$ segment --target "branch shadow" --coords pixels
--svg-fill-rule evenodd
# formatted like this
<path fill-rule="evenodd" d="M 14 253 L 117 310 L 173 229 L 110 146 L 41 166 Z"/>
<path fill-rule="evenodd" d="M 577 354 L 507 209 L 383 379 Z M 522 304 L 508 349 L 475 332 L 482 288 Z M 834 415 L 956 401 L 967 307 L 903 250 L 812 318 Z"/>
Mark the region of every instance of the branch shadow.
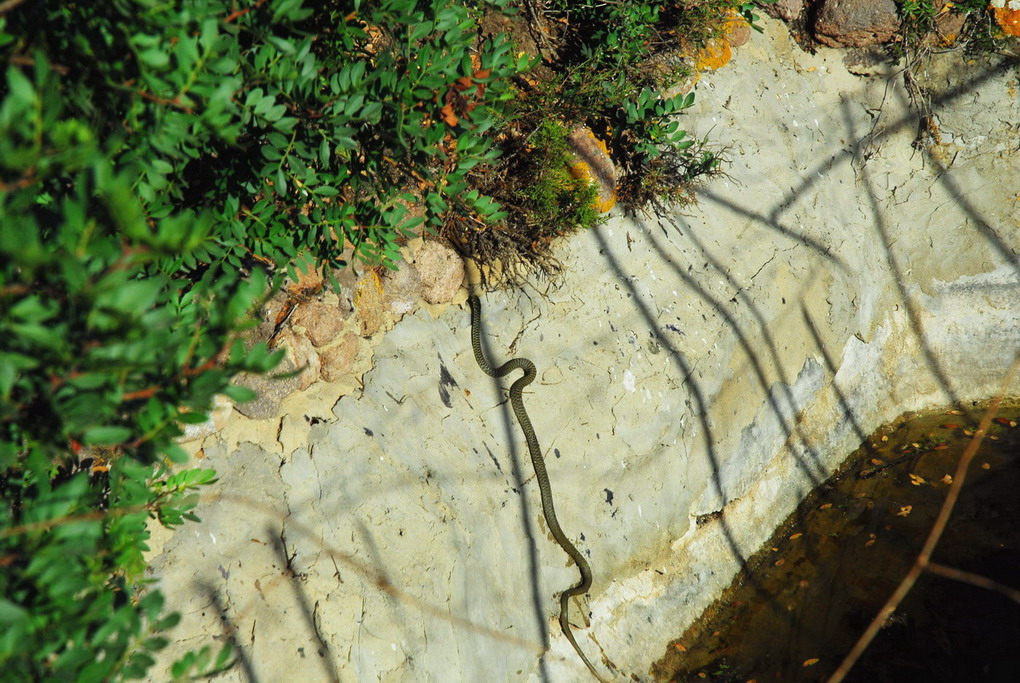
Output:
<path fill-rule="evenodd" d="M 199 592 L 206 596 L 215 609 L 219 621 L 223 630 L 224 639 L 230 642 L 238 665 L 246 679 L 251 683 L 258 683 L 258 679 L 250 657 L 240 642 L 237 637 L 237 627 L 229 613 L 228 608 L 219 591 L 214 585 L 206 581 L 198 581 Z"/>
<path fill-rule="evenodd" d="M 811 249 L 825 263 L 847 274 L 851 267 L 825 243 L 782 224 L 781 217 L 825 175 L 839 164 L 852 163 L 862 186 L 873 227 L 894 286 L 896 299 L 906 310 L 910 333 L 917 341 L 926 368 L 950 403 L 958 406 L 960 399 L 949 374 L 925 334 L 922 316 L 905 283 L 904 275 L 876 188 L 876 184 L 866 163 L 858 164 L 865 147 L 907 127 L 917 125 L 917 118 L 908 114 L 882 130 L 859 137 L 844 96 L 842 111 L 845 132 L 857 142 L 817 163 L 794 189 L 782 196 L 772 208 L 764 210 L 743 206 L 708 189 L 697 190 L 698 200 L 706 200 Z M 730 303 L 744 303 L 752 318 L 755 331 L 767 349 L 767 359 L 760 358 L 750 343 L 749 334 L 721 300 L 679 264 L 644 221 L 635 218 L 636 223 L 643 226 L 655 255 L 672 270 L 673 276 L 720 316 L 749 360 L 759 390 L 787 437 L 787 445 L 799 442 L 806 452 L 802 455 L 792 448 L 797 467 L 815 487 L 828 477 L 797 418 L 799 411 L 783 368 L 775 339 L 759 306 L 745 291 L 749 283 L 739 284 L 713 256 L 690 225 L 685 225 L 679 216 L 669 216 L 670 227 L 679 232 L 682 226 L 688 228 L 685 236 L 737 293 Z M 635 310 L 662 347 L 668 350 L 671 360 L 689 388 L 702 429 L 712 486 L 722 502 L 727 502 L 722 461 L 712 430 L 708 404 L 695 376 L 694 369 L 681 350 L 665 336 L 653 311 L 639 296 L 633 280 L 638 279 L 625 273 L 602 232 L 595 232 L 601 253 L 618 282 L 629 290 Z M 929 154 L 928 158 L 938 167 L 937 180 L 970 219 L 977 238 L 988 244 L 1020 276 L 1020 264 L 1013 249 L 978 208 L 968 200 L 949 169 Z M 817 324 L 801 301 L 801 313 L 844 419 L 848 422 L 858 443 L 866 447 L 868 436 L 848 397 L 835 382 L 838 366 L 825 346 Z M 1020 67 L 1020 60 L 1010 58 L 934 99 L 939 105 L 957 100 L 1005 70 Z M 750 582 L 779 615 L 785 612 L 757 585 L 725 514 L 719 519 L 731 554 L 743 569 L 738 576 Z M 765 367 L 770 360 L 779 376 L 785 407 L 770 390 Z M 675 248 L 665 229 L 666 242 Z"/>
<path fill-rule="evenodd" d="M 276 533 L 272 527 L 267 525 L 265 531 L 268 538 L 272 539 L 271 543 L 273 551 L 277 556 L 284 570 L 301 614 L 310 632 L 315 635 L 318 646 L 315 650 L 319 657 L 326 679 L 332 683 L 339 683 L 340 679 L 332 649 L 329 643 L 320 632 L 316 612 L 319 604 L 317 600 L 313 609 L 304 588 L 301 584 L 300 577 L 292 566 L 292 557 L 288 554 L 285 544 L 284 532 Z"/>

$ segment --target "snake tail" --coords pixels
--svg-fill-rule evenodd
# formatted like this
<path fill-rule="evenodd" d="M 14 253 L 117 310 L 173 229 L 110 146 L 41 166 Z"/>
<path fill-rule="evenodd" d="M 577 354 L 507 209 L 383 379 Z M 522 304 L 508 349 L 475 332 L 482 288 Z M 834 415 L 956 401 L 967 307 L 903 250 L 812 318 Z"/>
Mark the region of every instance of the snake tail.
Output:
<path fill-rule="evenodd" d="M 540 492 L 543 514 L 550 532 L 557 543 L 576 565 L 580 574 L 580 581 L 560 594 L 559 624 L 562 632 L 585 665 L 598 681 L 605 681 L 577 643 L 569 622 L 569 598 L 586 594 L 592 585 L 593 577 L 589 563 L 564 533 L 559 523 L 555 510 L 552 489 L 539 442 L 523 402 L 523 391 L 536 377 L 537 371 L 533 362 L 526 358 L 514 358 L 495 368 L 489 362 L 482 352 L 480 322 L 481 311 L 479 298 L 471 293 L 469 300 L 471 315 L 471 337 L 473 353 L 477 364 L 485 374 L 497 379 L 501 378 L 516 370 L 522 370 L 524 374 L 512 383 L 510 390 L 510 400 L 512 409 L 524 434 Z"/>

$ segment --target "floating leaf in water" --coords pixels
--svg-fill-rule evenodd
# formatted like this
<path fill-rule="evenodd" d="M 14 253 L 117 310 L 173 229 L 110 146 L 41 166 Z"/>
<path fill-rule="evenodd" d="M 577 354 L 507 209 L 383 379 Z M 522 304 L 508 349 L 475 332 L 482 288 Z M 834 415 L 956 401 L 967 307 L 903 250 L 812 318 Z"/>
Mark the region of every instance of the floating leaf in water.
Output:
<path fill-rule="evenodd" d="M 956 429 L 960 428 L 960 425 L 952 423 L 942 424 L 942 428 L 947 429 Z"/>
<path fill-rule="evenodd" d="M 985 470 L 989 470 L 990 468 L 990 464 L 986 462 L 987 463 L 982 463 L 981 468 Z"/>
<path fill-rule="evenodd" d="M 872 458 L 869 462 L 873 465 L 879 466 L 885 464 L 885 461 L 878 458 Z"/>
<path fill-rule="evenodd" d="M 963 411 L 962 411 L 954 409 L 952 410 L 947 411 L 947 414 L 960 416 L 959 415 L 964 415 Z"/>
<path fill-rule="evenodd" d="M 790 536 L 789 535 L 789 540 L 796 540 L 804 535 L 800 532 L 797 533 L 795 533 Z"/>
<path fill-rule="evenodd" d="M 946 474 L 940 479 L 941 483 L 949 485 L 950 484 L 952 484 L 953 480 L 952 476 L 948 474 Z"/>
<path fill-rule="evenodd" d="M 803 667 L 809 667 L 819 662 L 819 658 L 808 658 L 810 659 L 806 659 L 803 663 Z"/>
<path fill-rule="evenodd" d="M 884 442 L 888 441 L 889 439 L 888 435 L 884 435 L 881 437 L 881 441 Z"/>
<path fill-rule="evenodd" d="M 832 507 L 832 503 L 825 503 L 819 507 L 819 510 L 826 510 L 831 508 Z"/>
<path fill-rule="evenodd" d="M 900 507 L 897 513 L 897 516 L 906 517 L 911 513 L 912 509 L 912 505 L 906 505 Z"/>
<path fill-rule="evenodd" d="M 912 485 L 917 486 L 923 485 L 927 481 L 922 477 L 912 473 L 909 474 L 910 481 Z"/>

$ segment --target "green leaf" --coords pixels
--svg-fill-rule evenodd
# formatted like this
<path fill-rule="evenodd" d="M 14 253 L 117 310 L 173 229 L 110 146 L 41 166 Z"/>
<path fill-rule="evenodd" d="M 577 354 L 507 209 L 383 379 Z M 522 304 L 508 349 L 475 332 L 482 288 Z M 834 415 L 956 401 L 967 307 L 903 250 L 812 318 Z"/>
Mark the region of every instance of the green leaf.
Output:
<path fill-rule="evenodd" d="M 179 421 L 185 424 L 201 424 L 208 421 L 208 415 L 201 412 L 188 412 L 186 413 L 181 413 L 178 417 Z"/>
<path fill-rule="evenodd" d="M 10 66 L 7 71 L 7 79 L 10 95 L 15 101 L 26 106 L 35 100 L 35 90 L 31 83 L 21 72 L 16 66 Z"/>
<path fill-rule="evenodd" d="M 30 613 L 20 606 L 4 598 L 0 598 L 0 624 L 5 624 L 9 629 L 15 625 L 23 623 L 29 620 Z"/>
<path fill-rule="evenodd" d="M 139 315 L 149 310 L 152 306 L 160 292 L 162 284 L 158 279 L 151 279 L 130 281 L 103 292 L 96 299 L 96 306 L 123 313 L 132 313 Z"/>
<path fill-rule="evenodd" d="M 83 438 L 85 444 L 92 446 L 111 446 L 120 444 L 128 440 L 132 434 L 131 430 L 125 427 L 115 426 L 102 426 L 90 428 L 86 431 Z"/>
<path fill-rule="evenodd" d="M 142 62 L 154 68 L 160 69 L 169 65 L 169 56 L 161 50 L 155 47 L 153 47 L 140 52 L 138 55 Z"/>
<path fill-rule="evenodd" d="M 323 138 L 319 147 L 319 159 L 323 167 L 328 167 L 330 159 L 330 154 L 331 152 L 329 143 L 327 139 Z"/>

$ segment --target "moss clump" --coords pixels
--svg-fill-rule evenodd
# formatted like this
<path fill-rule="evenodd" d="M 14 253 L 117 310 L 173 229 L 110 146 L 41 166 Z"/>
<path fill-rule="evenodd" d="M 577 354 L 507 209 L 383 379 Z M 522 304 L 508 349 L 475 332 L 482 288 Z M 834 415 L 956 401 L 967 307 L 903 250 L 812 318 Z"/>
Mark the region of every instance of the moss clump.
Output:
<path fill-rule="evenodd" d="M 598 210 L 599 198 L 598 186 L 587 179 L 574 177 L 569 170 L 574 160 L 567 138 L 569 133 L 562 124 L 551 120 L 542 123 L 529 139 L 526 163 L 530 168 L 532 181 L 517 191 L 521 204 L 529 209 L 541 235 L 550 237 L 594 226 L 601 222 L 602 218 Z"/>

